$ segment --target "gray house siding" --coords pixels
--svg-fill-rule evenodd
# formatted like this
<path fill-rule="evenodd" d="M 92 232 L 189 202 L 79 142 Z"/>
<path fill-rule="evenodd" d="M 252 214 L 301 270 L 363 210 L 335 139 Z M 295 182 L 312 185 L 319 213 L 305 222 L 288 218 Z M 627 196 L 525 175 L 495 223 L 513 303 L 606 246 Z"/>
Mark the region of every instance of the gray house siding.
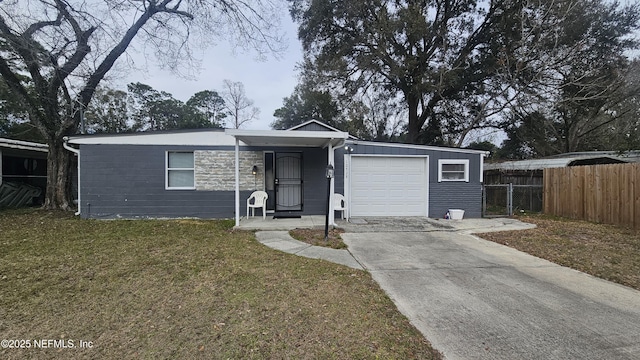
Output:
<path fill-rule="evenodd" d="M 359 144 L 355 142 L 348 142 L 349 147 L 353 148 L 352 154 L 393 155 L 429 155 L 429 217 L 436 218 L 444 217 L 448 209 L 453 208 L 465 210 L 465 217 L 476 218 L 481 216 L 482 183 L 480 181 L 480 167 L 481 155 L 469 153 L 450 151 L 442 151 L 407 147 L 366 144 Z M 438 182 L 438 159 L 469 159 L 469 182 Z M 336 192 L 344 194 L 344 148 L 338 148 L 336 152 L 336 179 L 335 186 Z"/>
<path fill-rule="evenodd" d="M 233 147 L 224 146 L 216 147 L 187 146 L 135 145 L 81 145 L 81 214 L 85 218 L 191 217 L 206 218 L 232 218 L 235 214 L 235 191 L 183 190 L 165 190 L 166 171 L 165 166 L 166 151 L 195 151 L 208 150 L 233 151 Z M 304 148 L 269 148 L 247 147 L 240 151 L 261 151 L 303 152 L 303 215 L 323 213 L 327 202 L 322 194 L 326 191 L 326 181 L 324 174 L 327 162 L 326 149 Z M 251 189 L 240 192 L 240 216 L 246 215 L 246 199 L 251 195 Z M 257 187 L 262 189 L 262 180 Z M 260 171 L 264 170 L 260 164 Z"/>
<path fill-rule="evenodd" d="M 336 148 L 335 153 L 334 162 L 335 160 L 334 169 L 334 192 L 344 195 L 345 191 L 344 190 L 344 153 L 345 155 L 344 147 L 339 147 L 341 148 Z"/>
<path fill-rule="evenodd" d="M 474 218 L 478 218 L 482 216 L 482 184 L 480 181 L 480 163 L 481 155 L 439 151 L 434 153 L 434 157 L 430 157 L 430 182 L 429 186 L 430 202 L 430 217 L 435 218 L 442 217 L 446 214 L 447 210 L 452 208 L 465 210 L 465 217 Z M 469 182 L 438 182 L 438 159 L 469 159 Z"/>
<path fill-rule="evenodd" d="M 429 191 L 430 199 L 430 218 L 443 218 L 449 209 L 461 209 L 465 210 L 464 216 L 470 218 L 477 218 L 481 217 L 482 200 L 482 185 L 478 182 L 472 182 L 470 178 L 470 183 L 454 183 L 450 182 L 442 183 L 435 183 L 431 182 Z"/>
<path fill-rule="evenodd" d="M 81 145 L 81 182 L 82 216 L 86 218 L 101 218 L 172 217 L 195 217 L 210 218 L 233 217 L 235 205 L 233 191 L 165 190 L 165 151 L 170 150 L 184 151 L 207 150 L 216 150 L 216 148 L 209 148 L 177 146 L 121 145 Z M 243 191 L 240 197 L 245 199 L 250 195 L 250 191 Z"/>
<path fill-rule="evenodd" d="M 326 179 L 325 172 L 328 161 L 327 149 L 318 149 L 310 148 L 303 152 L 304 180 L 304 203 L 303 214 L 308 215 L 317 214 L 321 214 L 325 213 L 326 205 Z"/>

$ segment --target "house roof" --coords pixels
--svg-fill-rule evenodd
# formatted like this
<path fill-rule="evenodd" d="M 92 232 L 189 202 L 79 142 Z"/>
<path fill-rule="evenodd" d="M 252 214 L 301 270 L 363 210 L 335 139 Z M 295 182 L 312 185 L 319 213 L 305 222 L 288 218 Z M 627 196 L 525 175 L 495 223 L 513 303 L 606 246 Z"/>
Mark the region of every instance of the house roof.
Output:
<path fill-rule="evenodd" d="M 341 132 L 340 130 L 334 127 L 328 125 L 317 120 L 312 119 L 312 120 L 307 121 L 300 124 L 284 130 L 288 131 L 292 131 L 299 130 L 310 125 L 316 125 L 329 131 L 337 132 Z M 349 134 L 348 137 L 349 139 L 353 139 L 355 140 L 359 138 Z"/>
<path fill-rule="evenodd" d="M 178 130 L 115 134 L 76 135 L 68 138 L 68 142 L 75 145 L 92 144 L 148 145 L 223 146 L 234 146 L 236 137 L 240 142 L 240 146 L 282 146 L 305 147 L 325 147 L 330 144 L 335 147 L 344 143 L 391 147 L 421 149 L 439 151 L 489 155 L 487 151 L 410 144 L 362 141 L 355 138 L 346 132 L 343 132 L 315 120 L 311 120 L 292 128 L 285 130 L 210 129 Z M 327 129 L 327 131 L 319 131 L 295 130 L 311 124 L 321 126 Z"/>
<path fill-rule="evenodd" d="M 225 134 L 224 130 L 220 129 L 197 129 L 193 130 L 184 130 L 164 131 L 144 132 L 120 134 L 106 134 L 84 135 L 73 136 L 68 138 L 68 142 L 72 144 L 106 144 L 129 145 L 184 145 L 207 146 L 231 146 L 235 145 L 235 141 L 232 137 Z"/>
<path fill-rule="evenodd" d="M 349 137 L 349 133 L 337 131 L 300 131 L 278 130 L 250 130 L 226 129 L 225 134 L 232 136 L 241 141 L 245 144 L 253 146 L 290 146 L 313 147 L 325 147 L 330 144 L 333 146 L 340 146 Z"/>
<path fill-rule="evenodd" d="M 298 131 L 276 130 L 202 129 L 190 130 L 148 132 L 117 134 L 84 135 L 69 137 L 68 142 L 75 145 L 98 144 L 129 145 L 166 145 L 207 146 L 235 146 L 235 137 L 240 141 L 242 146 L 288 146 L 325 147 L 330 143 L 335 146 L 341 143 L 348 137 L 348 133 L 336 131 Z"/>
<path fill-rule="evenodd" d="M 311 124 L 315 124 L 321 127 L 325 128 L 330 131 L 340 132 L 341 131 L 337 129 L 328 125 L 317 120 L 310 120 L 300 124 L 284 130 L 287 131 L 291 131 L 300 129 Z"/>

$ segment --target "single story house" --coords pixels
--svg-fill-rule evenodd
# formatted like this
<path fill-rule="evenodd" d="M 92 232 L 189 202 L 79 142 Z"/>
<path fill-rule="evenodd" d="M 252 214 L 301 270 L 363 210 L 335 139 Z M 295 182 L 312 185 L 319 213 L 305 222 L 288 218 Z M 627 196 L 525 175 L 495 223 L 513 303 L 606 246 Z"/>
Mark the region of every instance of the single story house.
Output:
<path fill-rule="evenodd" d="M 47 162 L 48 147 L 46 144 L 2 138 L 0 138 L 0 208 L 5 207 L 17 207 L 34 204 L 43 203 L 46 186 Z"/>
<path fill-rule="evenodd" d="M 449 208 L 464 209 L 466 217 L 481 217 L 484 151 L 405 144 L 362 141 L 322 123 L 313 120 L 287 130 L 203 129 L 109 135 L 83 135 L 66 138 L 66 148 L 78 155 L 78 173 L 79 214 L 84 218 L 196 217 L 201 218 L 235 218 L 237 225 L 246 210 L 246 200 L 255 189 L 268 192 L 267 212 L 275 214 L 308 215 L 321 215 L 326 213 L 327 192 L 344 194 L 347 205 L 346 217 L 401 216 L 418 216 L 442 218 Z M 335 168 L 335 176 L 328 180 L 325 174 L 329 163 Z M 331 224 L 335 214 L 330 210 Z"/>

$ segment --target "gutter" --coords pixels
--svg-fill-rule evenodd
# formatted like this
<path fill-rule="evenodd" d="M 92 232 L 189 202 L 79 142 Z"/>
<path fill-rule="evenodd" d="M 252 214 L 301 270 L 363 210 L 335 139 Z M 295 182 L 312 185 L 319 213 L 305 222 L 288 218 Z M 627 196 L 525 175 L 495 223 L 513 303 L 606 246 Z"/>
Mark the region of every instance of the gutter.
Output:
<path fill-rule="evenodd" d="M 78 209 L 75 213 L 76 217 L 77 216 L 81 214 L 81 207 L 80 176 L 80 150 L 73 147 L 68 144 L 69 139 L 70 138 L 66 136 L 64 137 L 63 138 L 63 147 L 67 150 L 76 154 L 77 158 L 77 198 L 78 196 L 77 203 Z"/>

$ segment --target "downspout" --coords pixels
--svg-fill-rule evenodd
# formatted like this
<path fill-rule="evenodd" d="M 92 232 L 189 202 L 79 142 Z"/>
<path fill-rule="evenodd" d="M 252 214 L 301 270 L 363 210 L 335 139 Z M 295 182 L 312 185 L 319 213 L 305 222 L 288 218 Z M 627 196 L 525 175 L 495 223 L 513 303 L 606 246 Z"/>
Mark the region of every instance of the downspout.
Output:
<path fill-rule="evenodd" d="M 335 191 L 334 186 L 334 182 L 335 176 L 330 177 L 329 205 L 329 217 L 328 221 L 332 226 L 336 226 L 335 221 L 335 213 L 333 201 L 333 195 Z M 335 171 L 334 151 L 334 147 L 332 145 L 330 139 L 328 146 L 328 164 L 333 166 Z"/>
<path fill-rule="evenodd" d="M 76 213 L 75 211 L 75 215 L 77 216 L 81 214 L 81 196 L 80 183 L 81 185 L 80 178 L 80 153 L 79 149 L 74 148 L 69 145 L 68 142 L 69 138 L 65 136 L 63 139 L 63 147 L 67 150 L 73 152 L 77 157 L 77 203 L 78 209 Z"/>
<path fill-rule="evenodd" d="M 484 181 L 484 161 L 486 157 L 490 156 L 491 153 L 489 152 L 484 152 L 480 154 L 480 180 L 479 178 L 480 183 L 483 183 Z"/>

